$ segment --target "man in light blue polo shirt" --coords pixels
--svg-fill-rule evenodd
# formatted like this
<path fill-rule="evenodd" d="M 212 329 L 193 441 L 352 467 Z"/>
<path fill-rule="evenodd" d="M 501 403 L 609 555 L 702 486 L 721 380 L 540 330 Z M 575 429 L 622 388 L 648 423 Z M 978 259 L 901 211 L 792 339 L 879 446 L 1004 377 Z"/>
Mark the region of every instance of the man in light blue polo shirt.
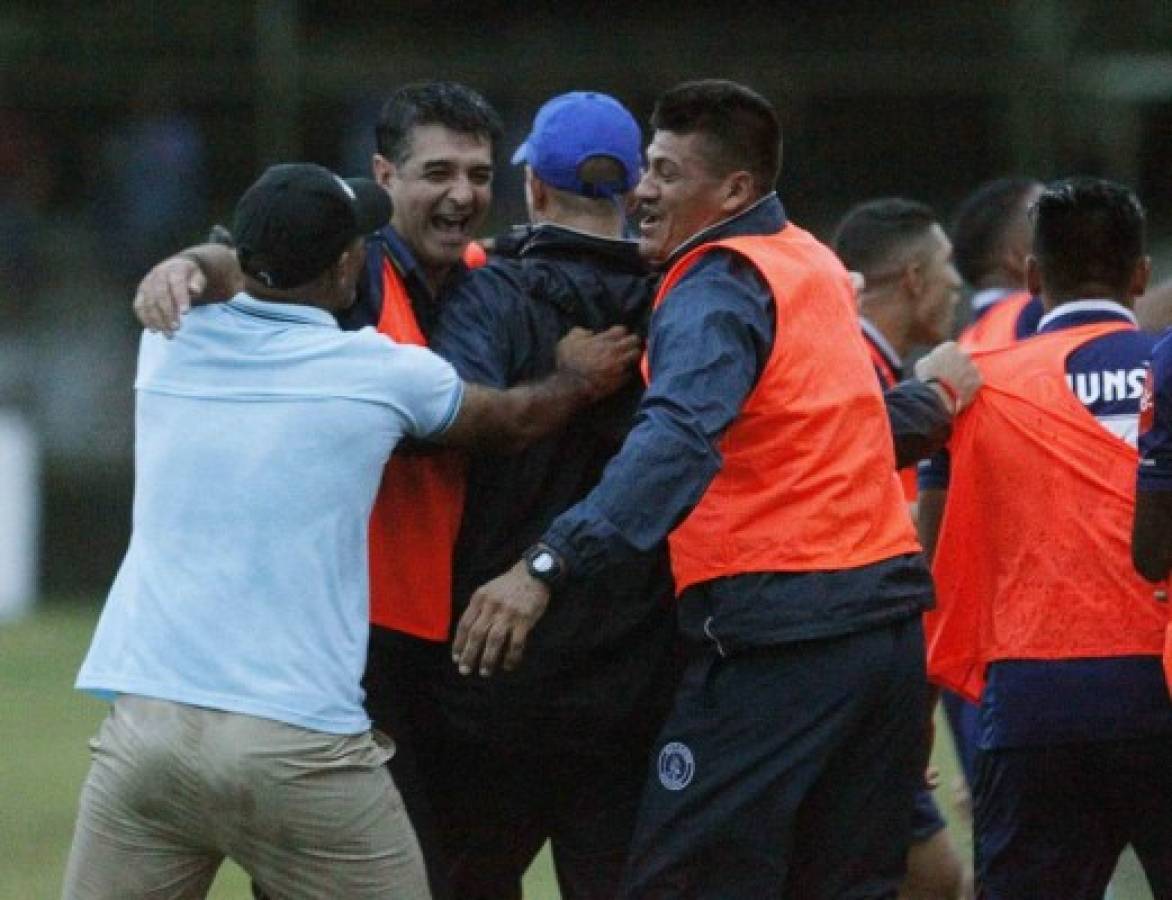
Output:
<path fill-rule="evenodd" d="M 360 685 L 367 642 L 367 522 L 385 462 L 405 436 L 461 445 L 489 439 L 526 398 L 461 383 L 451 366 L 423 348 L 395 344 L 371 329 L 343 333 L 332 314 L 352 304 L 364 260 L 363 237 L 390 219 L 390 197 L 371 180 L 344 181 L 317 165 L 274 166 L 241 198 L 234 227 L 246 290 L 229 302 L 197 308 L 174 341 L 147 333 L 142 338 L 137 383 L 136 487 L 132 538 L 76 685 L 116 700 L 94 743 L 63 894 L 69 899 L 203 896 L 224 856 L 237 860 L 271 895 L 283 897 L 427 897 L 427 885 L 415 836 L 384 763 L 392 751 L 371 734 Z M 546 393 L 573 397 L 605 392 L 637 355 L 634 340 L 614 333 L 582 339 L 599 343 L 600 368 L 592 372 L 563 371 Z"/>

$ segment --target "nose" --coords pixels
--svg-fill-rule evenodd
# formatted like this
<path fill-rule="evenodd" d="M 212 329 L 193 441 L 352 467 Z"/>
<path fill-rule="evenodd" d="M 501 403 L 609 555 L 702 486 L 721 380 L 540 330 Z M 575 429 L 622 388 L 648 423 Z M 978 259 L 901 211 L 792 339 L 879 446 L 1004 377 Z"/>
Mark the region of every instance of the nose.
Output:
<path fill-rule="evenodd" d="M 474 185 L 470 179 L 466 174 L 460 174 L 453 181 L 449 189 L 448 194 L 449 198 L 459 205 L 463 206 L 472 205 L 475 195 Z"/>
<path fill-rule="evenodd" d="M 963 280 L 955 265 L 949 265 L 949 285 L 955 295 L 959 298 L 959 294 L 963 287 Z"/>
<path fill-rule="evenodd" d="M 644 170 L 640 179 L 634 190 L 634 194 L 638 200 L 643 201 L 653 199 L 658 193 L 650 170 Z"/>

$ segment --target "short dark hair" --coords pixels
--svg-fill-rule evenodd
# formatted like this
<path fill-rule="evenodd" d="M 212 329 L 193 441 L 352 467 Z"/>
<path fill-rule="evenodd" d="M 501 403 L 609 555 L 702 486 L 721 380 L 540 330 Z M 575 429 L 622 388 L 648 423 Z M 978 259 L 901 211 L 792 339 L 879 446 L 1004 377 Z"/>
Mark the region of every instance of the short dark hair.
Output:
<path fill-rule="evenodd" d="M 379 153 L 395 164 L 402 164 L 411 152 L 411 133 L 416 126 L 440 125 L 458 133 L 483 137 L 495 146 L 502 137 L 503 127 L 499 116 L 485 98 L 471 88 L 455 82 L 429 81 L 405 85 L 393 92 L 383 106 L 375 130 L 376 146 Z"/>
<path fill-rule="evenodd" d="M 1145 253 L 1145 212 L 1136 195 L 1125 186 L 1103 179 L 1087 177 L 1076 177 L 1049 183 L 1030 211 L 1034 226 L 1034 250 L 1047 293 L 1059 299 L 1077 296 L 1087 287 L 1106 286 L 1121 295 L 1126 293 L 1136 265 Z"/>
<path fill-rule="evenodd" d="M 734 171 L 745 170 L 752 175 L 758 193 L 763 195 L 772 190 L 779 174 L 781 159 L 781 129 L 777 113 L 770 102 L 750 88 L 731 81 L 711 79 L 685 82 L 665 92 L 657 102 L 650 122 L 655 129 L 680 134 L 703 134 L 711 150 L 709 162 L 715 174 L 722 176 Z"/>
<path fill-rule="evenodd" d="M 954 262 L 963 279 L 970 285 L 977 285 L 997 267 L 1007 231 L 1028 194 L 1042 185 L 1037 180 L 1028 177 L 1015 176 L 998 178 L 984 183 L 962 200 L 955 213 L 950 231 L 954 250 Z"/>
<path fill-rule="evenodd" d="M 858 204 L 847 212 L 837 226 L 831 244 L 846 268 L 867 275 L 877 273 L 892 262 L 892 256 L 912 242 L 921 238 L 938 220 L 933 209 L 922 203 L 899 197 L 885 197 Z"/>

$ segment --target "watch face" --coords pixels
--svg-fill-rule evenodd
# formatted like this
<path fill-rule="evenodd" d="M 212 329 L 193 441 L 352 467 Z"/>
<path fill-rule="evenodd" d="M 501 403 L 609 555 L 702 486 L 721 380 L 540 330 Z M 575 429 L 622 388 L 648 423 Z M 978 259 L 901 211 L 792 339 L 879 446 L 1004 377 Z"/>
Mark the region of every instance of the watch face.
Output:
<path fill-rule="evenodd" d="M 547 551 L 541 551 L 533 556 L 531 563 L 532 568 L 536 573 L 547 574 L 553 571 L 555 563 L 553 556 Z"/>

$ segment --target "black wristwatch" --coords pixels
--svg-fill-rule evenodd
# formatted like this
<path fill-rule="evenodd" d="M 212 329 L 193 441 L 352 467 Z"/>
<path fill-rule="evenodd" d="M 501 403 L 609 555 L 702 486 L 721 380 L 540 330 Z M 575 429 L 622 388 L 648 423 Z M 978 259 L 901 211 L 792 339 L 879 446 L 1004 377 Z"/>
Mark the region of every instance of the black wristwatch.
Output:
<path fill-rule="evenodd" d="M 560 555 L 550 547 L 542 543 L 538 543 L 533 545 L 525 551 L 522 557 L 529 575 L 548 586 L 552 587 L 560 581 L 565 573 L 564 563 Z"/>

